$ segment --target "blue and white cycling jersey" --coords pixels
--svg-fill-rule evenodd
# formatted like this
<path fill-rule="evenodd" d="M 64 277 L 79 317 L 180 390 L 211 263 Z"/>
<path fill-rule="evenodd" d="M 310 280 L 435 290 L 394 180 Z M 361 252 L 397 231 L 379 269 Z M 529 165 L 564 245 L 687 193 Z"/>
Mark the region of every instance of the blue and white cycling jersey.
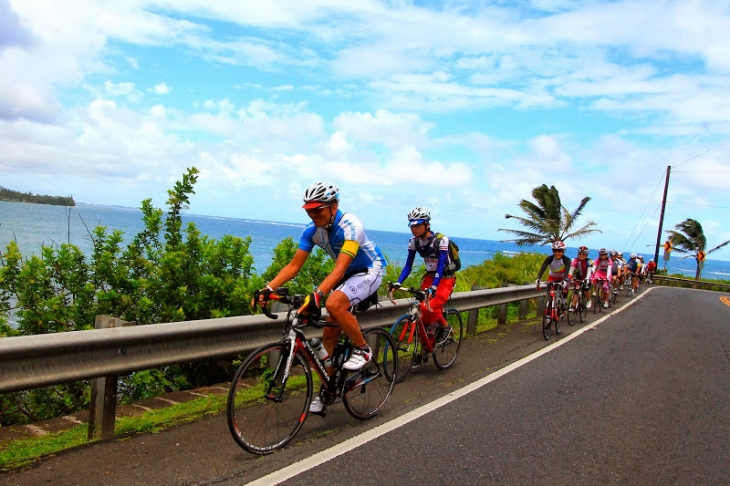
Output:
<path fill-rule="evenodd" d="M 335 261 L 344 247 L 344 251 L 354 257 L 346 273 L 347 277 L 359 271 L 372 268 L 381 270 L 388 264 L 381 250 L 367 237 L 361 221 L 355 215 L 344 213 L 338 209 L 333 224 L 329 230 L 314 225 L 314 223 L 309 223 L 302 233 L 299 244 L 299 249 L 310 253 L 316 245 L 323 248 Z M 345 241 L 353 242 L 345 246 Z M 353 250 L 357 252 L 353 255 Z"/>

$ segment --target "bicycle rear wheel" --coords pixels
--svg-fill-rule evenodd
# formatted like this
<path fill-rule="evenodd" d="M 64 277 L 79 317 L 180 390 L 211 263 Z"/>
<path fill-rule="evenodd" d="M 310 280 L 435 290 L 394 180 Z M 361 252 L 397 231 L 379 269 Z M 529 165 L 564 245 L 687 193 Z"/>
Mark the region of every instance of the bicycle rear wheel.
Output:
<path fill-rule="evenodd" d="M 262 455 L 271 453 L 283 447 L 294 438 L 301 428 L 308 413 L 309 405 L 312 399 L 313 381 L 309 366 L 304 355 L 300 352 L 294 357 L 288 377 L 284 377 L 289 349 L 289 343 L 274 343 L 260 348 L 249 355 L 239 368 L 233 378 L 227 401 L 227 416 L 229 429 L 235 441 L 244 449 L 252 453 Z"/>
<path fill-rule="evenodd" d="M 548 300 L 545 305 L 545 308 L 543 313 L 542 324 L 543 336 L 546 341 L 550 339 L 551 333 L 551 329 L 552 301 Z"/>
<path fill-rule="evenodd" d="M 396 378 L 396 383 L 400 383 L 405 377 L 411 368 L 413 362 L 413 358 L 417 353 L 419 341 L 419 336 L 414 316 L 410 314 L 406 314 L 397 319 L 390 330 L 391 335 L 395 343 L 398 357 L 398 370 Z"/>
<path fill-rule="evenodd" d="M 381 328 L 374 328 L 364 332 L 365 339 L 373 354 L 371 359 L 361 370 L 349 373 L 346 379 L 343 395 L 343 402 L 348 412 L 354 417 L 360 419 L 367 419 L 376 415 L 385 405 L 392 394 L 398 375 L 398 360 L 396 344 L 389 332 Z"/>
<path fill-rule="evenodd" d="M 446 339 L 440 342 L 435 344 L 435 348 L 433 353 L 434 363 L 439 370 L 444 370 L 450 367 L 455 361 L 460 349 L 461 343 L 464 333 L 464 326 L 462 317 L 460 312 L 453 308 L 443 310 L 444 317 L 451 327 L 451 331 Z"/>
<path fill-rule="evenodd" d="M 580 322 L 584 322 L 587 318 L 588 310 L 586 304 L 587 304 L 587 300 L 583 294 L 582 290 L 579 299 L 579 304 L 577 309 L 576 309 L 579 315 Z"/>

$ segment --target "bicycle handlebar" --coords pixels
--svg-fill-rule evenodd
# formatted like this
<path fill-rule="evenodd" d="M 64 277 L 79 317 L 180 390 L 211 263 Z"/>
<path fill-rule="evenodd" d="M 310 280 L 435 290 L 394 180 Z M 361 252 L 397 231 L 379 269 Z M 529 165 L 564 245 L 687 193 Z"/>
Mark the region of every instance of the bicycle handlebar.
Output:
<path fill-rule="evenodd" d="M 393 297 L 394 292 L 397 290 L 403 291 L 412 294 L 417 302 L 424 302 L 426 307 L 430 311 L 432 311 L 427 294 L 425 290 L 413 287 L 404 287 L 394 288 L 390 281 L 388 284 L 388 296 L 392 304 L 396 305 L 396 303 Z"/>

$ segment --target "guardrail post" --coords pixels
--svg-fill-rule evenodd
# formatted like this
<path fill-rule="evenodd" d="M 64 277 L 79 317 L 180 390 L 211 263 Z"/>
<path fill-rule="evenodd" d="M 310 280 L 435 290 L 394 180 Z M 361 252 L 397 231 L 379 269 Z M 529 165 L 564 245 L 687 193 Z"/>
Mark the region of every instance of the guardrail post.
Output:
<path fill-rule="evenodd" d="M 519 319 L 522 320 L 526 319 L 529 311 L 529 300 L 522 300 L 521 302 L 520 300 L 519 315 Z"/>
<path fill-rule="evenodd" d="M 468 311 L 467 326 L 467 334 L 474 334 L 476 330 L 477 322 L 478 324 L 479 308 L 473 309 Z M 478 285 L 474 284 L 471 287 L 472 292 L 473 291 L 481 289 Z"/>
<path fill-rule="evenodd" d="M 498 313 L 497 322 L 499 326 L 506 324 L 507 320 L 508 309 L 508 305 L 509 304 L 505 303 L 498 306 Z M 502 283 L 502 288 L 511 286 L 506 283 Z"/>
<path fill-rule="evenodd" d="M 114 437 L 114 432 L 117 396 L 117 375 L 109 375 L 99 378 L 95 378 L 91 380 L 91 391 L 90 406 L 88 428 L 88 439 L 90 440 L 97 434 L 98 430 L 97 424 L 101 423 L 101 437 L 104 438 Z M 95 329 L 101 329 L 135 325 L 135 322 L 127 322 L 119 319 L 104 315 L 96 316 L 95 323 Z"/>
<path fill-rule="evenodd" d="M 536 316 L 539 317 L 544 313 L 545 305 L 545 296 L 541 296 L 536 299 Z"/>

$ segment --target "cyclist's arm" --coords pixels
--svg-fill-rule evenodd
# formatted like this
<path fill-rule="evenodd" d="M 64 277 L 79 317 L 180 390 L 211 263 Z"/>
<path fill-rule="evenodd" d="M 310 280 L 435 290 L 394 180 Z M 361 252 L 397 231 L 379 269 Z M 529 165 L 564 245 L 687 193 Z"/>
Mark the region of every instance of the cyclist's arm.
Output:
<path fill-rule="evenodd" d="M 337 258 L 335 264 L 335 268 L 322 282 L 317 288 L 327 295 L 342 279 L 345 275 L 347 270 L 352 262 L 359 248 L 359 244 L 353 240 L 346 240 L 343 245 Z"/>
<path fill-rule="evenodd" d="M 548 256 L 544 261 L 538 273 L 538 277 L 537 278 L 542 281 L 542 277 L 547 267 L 552 261 L 553 257 L 552 256 Z"/>
<path fill-rule="evenodd" d="M 437 287 L 442 277 L 445 265 L 448 258 L 448 250 L 439 250 L 439 257 L 436 271 L 432 285 Z"/>
<path fill-rule="evenodd" d="M 301 249 L 297 249 L 293 258 L 286 266 L 282 268 L 275 278 L 269 282 L 268 287 L 275 290 L 288 282 L 296 276 L 303 266 L 310 253 Z"/>
<path fill-rule="evenodd" d="M 398 279 L 398 283 L 403 283 L 410 274 L 412 270 L 412 266 L 414 262 L 416 251 L 414 250 L 409 250 L 407 259 L 404 267 Z"/>

